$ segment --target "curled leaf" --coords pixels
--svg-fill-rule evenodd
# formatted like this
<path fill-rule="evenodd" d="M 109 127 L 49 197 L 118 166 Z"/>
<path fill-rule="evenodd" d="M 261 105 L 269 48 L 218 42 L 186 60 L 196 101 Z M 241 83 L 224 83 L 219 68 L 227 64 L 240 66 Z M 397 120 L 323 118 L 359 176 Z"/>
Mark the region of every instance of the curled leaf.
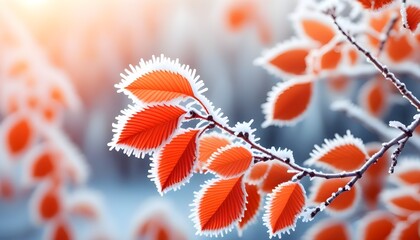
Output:
<path fill-rule="evenodd" d="M 153 160 L 151 172 L 152 172 L 151 177 L 155 183 L 159 192 L 162 194 L 172 189 L 177 189 L 183 184 L 191 178 L 196 157 L 196 148 L 197 135 L 200 131 L 197 129 L 188 129 L 190 130 L 185 130 L 173 137 L 155 156 Z"/>
<path fill-rule="evenodd" d="M 270 237 L 278 235 L 280 238 L 282 233 L 287 232 L 295 229 L 296 221 L 300 214 L 301 214 L 306 203 L 306 198 L 304 189 L 302 185 L 298 183 L 292 182 L 288 182 L 280 184 L 274 189 L 272 193 L 268 195 L 265 207 L 265 212 L 263 217 L 264 225 L 268 227 L 269 231 Z"/>
<path fill-rule="evenodd" d="M 205 166 L 205 169 L 224 178 L 229 178 L 236 177 L 243 174 L 251 166 L 253 159 L 252 152 L 248 149 L 243 146 L 237 144 L 233 144 L 227 146 L 220 149 L 212 155 L 209 161 L 208 165 Z"/>
<path fill-rule="evenodd" d="M 308 108 L 311 102 L 313 93 L 313 82 L 309 80 L 290 80 L 286 82 L 281 82 L 276 85 L 268 95 L 267 103 L 263 104 L 263 111 L 265 115 L 265 122 L 263 123 L 263 127 L 274 125 L 282 126 L 285 125 L 293 125 L 300 120 Z"/>
<path fill-rule="evenodd" d="M 203 235 L 217 236 L 229 232 L 232 228 L 244 215 L 246 199 L 245 199 L 246 195 L 242 177 L 237 178 L 223 179 L 215 179 L 207 183 L 196 195 L 193 206 L 194 206 L 192 217 L 198 234 Z"/>
<path fill-rule="evenodd" d="M 128 155 L 134 154 L 139 157 L 141 153 L 147 153 L 148 151 L 155 150 L 165 142 L 175 131 L 179 126 L 181 117 L 187 112 L 178 106 L 161 104 L 163 105 L 151 105 L 139 110 L 133 107 L 130 108 L 124 111 L 122 116 L 117 117 L 118 123 L 113 125 L 115 133 L 113 137 L 112 142 L 108 144 L 112 150 L 114 148 L 117 150 L 122 149 Z"/>

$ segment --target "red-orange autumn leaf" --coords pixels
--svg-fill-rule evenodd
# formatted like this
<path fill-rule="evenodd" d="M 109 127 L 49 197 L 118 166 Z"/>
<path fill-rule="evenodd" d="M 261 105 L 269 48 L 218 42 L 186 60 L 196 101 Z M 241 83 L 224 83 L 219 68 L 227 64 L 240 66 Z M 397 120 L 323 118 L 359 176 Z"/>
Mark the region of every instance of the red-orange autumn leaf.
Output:
<path fill-rule="evenodd" d="M 59 214 L 62 209 L 62 201 L 58 188 L 54 187 L 43 185 L 45 186 L 39 186 L 33 196 L 32 203 L 32 210 L 34 214 L 34 218 L 38 221 L 44 222 L 50 220 L 54 218 Z"/>
<path fill-rule="evenodd" d="M 391 175 L 391 182 L 394 183 L 404 186 L 420 186 L 420 168 L 419 159 L 417 158 L 409 159 L 411 158 L 401 158 L 399 162 L 398 167 L 395 172 L 395 173 Z"/>
<path fill-rule="evenodd" d="M 303 210 L 306 203 L 305 191 L 302 185 L 298 183 L 294 182 L 287 182 L 279 185 L 274 189 L 272 193 L 268 195 L 266 204 L 265 209 L 266 209 L 263 217 L 264 225 L 268 227 L 269 231 L 270 237 L 277 235 L 280 237 L 282 233 L 287 232 L 294 230 L 296 223 L 297 219 Z"/>
<path fill-rule="evenodd" d="M 420 238 L 419 230 L 420 220 L 420 214 L 416 213 L 418 214 L 412 214 L 407 221 L 399 221 L 391 234 L 390 239 L 401 240 L 419 240 Z"/>
<path fill-rule="evenodd" d="M 364 173 L 365 177 L 370 177 L 368 178 L 382 180 L 382 177 L 386 176 L 388 172 L 389 166 L 390 158 L 388 153 L 385 153 L 384 155 L 377 160 L 377 162 L 370 166 L 368 170 Z M 368 156 L 372 156 L 382 148 L 382 147 L 381 143 L 377 142 L 372 142 L 367 144 L 366 143 L 366 147 Z"/>
<path fill-rule="evenodd" d="M 341 51 L 343 50 L 339 46 L 335 46 L 330 49 L 322 54 L 319 58 L 319 66 L 320 70 L 332 70 L 336 69 L 339 65 L 343 58 Z"/>
<path fill-rule="evenodd" d="M 273 160 L 273 161 L 266 162 L 270 165 L 270 166 L 266 176 L 265 177 L 260 186 L 261 190 L 266 193 L 271 193 L 275 187 L 282 183 L 290 181 L 294 175 L 294 173 L 289 173 L 288 171 L 290 168 L 286 165 L 278 161 Z"/>
<path fill-rule="evenodd" d="M 361 106 L 369 113 L 374 116 L 379 117 L 383 115 L 386 111 L 389 106 L 388 98 L 390 94 L 388 87 L 389 86 L 384 83 L 383 79 L 372 79 L 364 84 L 361 90 L 359 97 L 359 101 Z"/>
<path fill-rule="evenodd" d="M 58 220 L 57 222 L 53 222 L 49 233 L 46 238 L 48 240 L 70 240 L 74 239 L 73 236 L 71 229 L 68 223 L 63 221 L 64 220 Z"/>
<path fill-rule="evenodd" d="M 311 189 L 311 194 L 310 199 L 312 203 L 316 204 L 320 204 L 324 202 L 334 193 L 340 188 L 344 188 L 351 178 L 338 178 L 334 179 L 317 179 L 317 181 L 314 181 L 313 185 Z M 331 213 L 348 213 L 356 206 L 359 195 L 358 186 L 354 185 L 350 190 L 342 193 L 336 198 L 331 203 L 325 210 Z"/>
<path fill-rule="evenodd" d="M 234 144 L 226 146 L 220 149 L 216 153 L 212 155 L 209 161 L 208 165 L 205 166 L 205 169 L 224 178 L 236 177 L 243 174 L 251 165 L 253 160 L 252 152 L 243 146 Z"/>
<path fill-rule="evenodd" d="M 13 197 L 15 193 L 15 188 L 13 184 L 9 178 L 1 178 L 0 181 L 0 199 L 11 200 L 12 200 Z"/>
<path fill-rule="evenodd" d="M 246 195 L 242 177 L 226 179 L 215 179 L 207 183 L 198 193 L 194 201 L 194 207 L 192 216 L 198 234 L 203 235 L 217 236 L 231 230 L 232 228 L 243 216 L 245 208 L 245 197 Z"/>
<path fill-rule="evenodd" d="M 330 219 L 323 220 L 312 225 L 306 233 L 304 239 L 317 240 L 350 240 L 351 236 L 346 223 L 338 219 L 334 219 L 328 218 Z"/>
<path fill-rule="evenodd" d="M 390 235 L 396 224 L 396 220 L 394 216 L 384 211 L 380 211 L 378 212 L 371 212 L 366 215 L 358 221 L 358 239 L 362 240 L 383 239 L 387 239 Z"/>
<path fill-rule="evenodd" d="M 53 152 L 52 152 L 48 149 L 45 148 L 40 154 L 35 156 L 33 160 L 29 163 L 29 167 L 30 175 L 29 177 L 32 179 L 37 180 L 50 176 L 52 176 L 56 170 L 56 157 Z"/>
<path fill-rule="evenodd" d="M 190 129 L 181 132 L 172 138 L 169 143 L 164 146 L 156 155 L 153 159 L 152 170 L 152 174 L 151 176 L 156 185 L 159 192 L 164 193 L 172 189 L 176 189 L 191 178 L 196 157 L 196 148 L 197 134 L 199 133 L 199 129 Z"/>
<path fill-rule="evenodd" d="M 112 141 L 109 145 L 111 149 L 115 148 L 116 150 L 123 149 L 124 153 L 130 156 L 133 152 L 137 157 L 143 152 L 154 150 L 163 144 L 175 131 L 178 128 L 181 117 L 187 112 L 184 109 L 173 105 L 163 105 L 156 105 L 148 106 L 140 110 L 138 110 L 131 108 L 123 113 L 124 115 L 117 117 L 118 123 L 114 125 L 114 131 L 115 133 Z"/>
<path fill-rule="evenodd" d="M 246 182 L 254 185 L 259 183 L 265 179 L 266 179 L 267 176 L 271 165 L 269 162 L 264 162 L 260 161 L 262 162 L 258 162 L 252 166 L 250 171 L 246 178 Z"/>
<path fill-rule="evenodd" d="M 408 35 L 396 35 L 398 36 L 393 36 L 389 37 L 387 43 L 385 47 L 386 52 L 391 61 L 395 62 L 396 63 L 400 63 L 409 58 L 415 51 L 413 46 L 410 40 Z"/>
<path fill-rule="evenodd" d="M 388 5 L 395 1 L 393 0 L 357 0 L 364 8 L 373 10 L 377 10 L 387 5 Z"/>
<path fill-rule="evenodd" d="M 419 7 L 414 5 L 411 5 L 406 8 L 406 14 L 408 28 L 413 32 L 415 32 L 417 28 L 420 21 L 420 9 Z"/>
<path fill-rule="evenodd" d="M 244 25 L 255 17 L 255 8 L 256 6 L 250 1 L 236 1 L 230 6 L 229 7 L 226 14 L 226 21 L 228 26 L 230 30 L 235 31 L 236 31 L 243 27 Z"/>
<path fill-rule="evenodd" d="M 205 135 L 199 138 L 198 148 L 197 169 L 198 171 L 202 171 L 204 166 L 207 165 L 211 155 L 216 152 L 219 149 L 226 146 L 232 142 L 226 137 L 221 134 L 212 133 L 212 134 Z"/>
<path fill-rule="evenodd" d="M 248 226 L 255 221 L 257 215 L 261 205 L 262 201 L 262 196 L 259 191 L 257 186 L 248 184 L 245 184 L 245 188 L 247 195 L 246 199 L 246 203 L 244 215 L 239 221 L 237 226 L 239 234 L 242 235 L 242 231 Z"/>
<path fill-rule="evenodd" d="M 347 130 L 347 134 L 342 137 L 336 134 L 334 139 L 331 140 L 325 139 L 325 143 L 320 147 L 315 144 L 315 148 L 310 155 L 312 157 L 304 163 L 325 168 L 327 169 L 339 171 L 351 171 L 357 169 L 364 164 L 366 159 L 368 158 L 366 150 L 361 139 L 355 137 Z"/>
<path fill-rule="evenodd" d="M 363 195 L 363 198 L 367 206 L 368 207 L 372 209 L 376 209 L 378 205 L 378 201 L 381 193 L 384 187 L 384 181 L 383 177 L 379 175 L 377 178 L 373 177 L 368 177 L 368 175 L 364 175 L 364 176 L 360 181 L 361 190 Z"/>
<path fill-rule="evenodd" d="M 305 16 L 298 18 L 298 29 L 302 34 L 304 36 L 312 40 L 317 42 L 322 45 L 324 45 L 331 41 L 335 36 L 335 27 L 331 23 L 325 16 L 319 15 L 313 16 L 314 12 Z M 307 17 L 311 15 L 313 17 Z"/>
<path fill-rule="evenodd" d="M 28 118 L 20 115 L 15 115 L 4 121 L 6 122 L 4 123 L 5 129 L 5 141 L 7 149 L 12 156 L 20 154 L 24 151 L 27 150 L 30 144 L 35 136 L 35 130 L 32 125 Z"/>
<path fill-rule="evenodd" d="M 205 89 L 199 89 L 203 87 L 202 81 L 198 81 L 199 76 L 195 76 L 195 70 L 190 69 L 189 66 L 182 65 L 176 60 L 171 60 L 161 55 L 161 57 L 153 57 L 152 60 L 146 62 L 142 59 L 139 64 L 139 66 L 134 67 L 130 66 L 132 71 L 126 70 L 127 75 L 121 74 L 123 80 L 115 86 L 119 88 L 118 92 L 123 92 L 135 101 L 139 100 L 142 102 L 147 103 L 166 102 L 178 98 L 185 98 L 189 97 L 196 98 L 198 94 L 204 93 Z"/>
<path fill-rule="evenodd" d="M 265 122 L 263 123 L 263 127 L 274 125 L 282 126 L 285 125 L 292 125 L 299 121 L 307 110 L 312 99 L 313 91 L 313 82 L 306 80 L 290 80 L 278 83 L 268 95 L 267 103 L 263 104 L 263 111 L 265 115 Z"/>
<path fill-rule="evenodd" d="M 420 212 L 420 198 L 416 192 L 409 188 L 401 188 L 399 189 L 394 189 L 383 192 L 381 196 L 383 201 L 388 209 L 393 213 L 400 216 L 407 216 L 411 214 L 416 212 Z"/>
<path fill-rule="evenodd" d="M 276 75 L 282 77 L 293 75 L 302 75 L 306 73 L 307 69 L 307 64 L 306 59 L 312 47 L 312 46 L 307 44 L 309 43 L 295 41 L 291 41 L 280 44 L 276 47 L 264 53 L 263 56 L 255 60 L 255 63 L 262 66 L 271 73 Z"/>

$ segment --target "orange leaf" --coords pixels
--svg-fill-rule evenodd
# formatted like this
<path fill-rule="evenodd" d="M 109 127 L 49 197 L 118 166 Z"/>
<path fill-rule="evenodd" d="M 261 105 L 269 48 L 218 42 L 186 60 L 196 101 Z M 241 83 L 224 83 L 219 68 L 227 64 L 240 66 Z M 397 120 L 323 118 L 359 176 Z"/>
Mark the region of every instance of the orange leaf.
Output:
<path fill-rule="evenodd" d="M 164 143 L 175 131 L 179 126 L 181 117 L 187 112 L 183 109 L 173 105 L 152 105 L 139 110 L 132 108 L 123 112 L 124 115 L 117 117 L 118 123 L 114 125 L 114 131 L 115 133 L 112 141 L 109 145 L 111 149 L 115 148 L 117 151 L 123 149 L 125 154 L 130 155 L 133 153 L 138 157 L 143 153 L 156 149 Z"/>
<path fill-rule="evenodd" d="M 209 160 L 211 155 L 215 152 L 216 152 L 221 148 L 227 146 L 231 141 L 227 138 L 221 134 L 213 133 L 212 134 L 208 134 L 203 136 L 199 139 L 198 154 L 198 159 L 197 165 L 198 171 L 202 171 L 204 166 L 208 163 Z"/>
<path fill-rule="evenodd" d="M 389 37 L 387 43 L 385 47 L 387 53 L 391 61 L 398 63 L 402 62 L 410 57 L 415 50 L 411 43 L 408 35 L 402 35 L 398 36 L 394 35 Z"/>
<path fill-rule="evenodd" d="M 395 1 L 393 0 L 357 0 L 364 8 L 373 10 L 377 10 L 387 5 L 388 5 Z"/>
<path fill-rule="evenodd" d="M 394 189 L 383 192 L 381 196 L 383 201 L 388 209 L 393 213 L 400 216 L 406 216 L 416 212 L 420 212 L 420 199 L 417 193 L 413 191 L 408 188 L 401 188 L 399 189 Z"/>
<path fill-rule="evenodd" d="M 336 219 L 327 219 L 316 223 L 310 227 L 310 228 L 305 234 L 305 238 L 303 239 L 320 240 L 334 240 L 338 239 L 343 240 L 348 240 L 352 239 L 350 234 L 346 223 L 340 220 Z"/>
<path fill-rule="evenodd" d="M 329 77 L 327 83 L 330 89 L 335 92 L 343 92 L 347 89 L 350 84 L 350 82 L 351 80 L 347 77 L 343 75 L 341 75 L 337 76 Z"/>
<path fill-rule="evenodd" d="M 142 59 L 139 64 L 139 66 L 134 67 L 130 65 L 132 71 L 126 70 L 127 75 L 121 74 L 122 80 L 116 87 L 119 88 L 118 92 L 123 92 L 133 100 L 148 103 L 166 102 L 178 98 L 186 98 L 191 97 L 195 99 L 197 95 L 206 91 L 206 89 L 201 89 L 203 86 L 203 81 L 198 81 L 199 76 L 195 77 L 195 70 L 191 70 L 188 66 L 179 64 L 178 60 L 174 61 L 161 55 L 161 57 L 153 57 L 152 60 L 146 62 Z"/>
<path fill-rule="evenodd" d="M 307 70 L 307 66 L 306 59 L 312 47 L 311 45 L 305 42 L 299 41 L 291 41 L 280 44 L 274 48 L 266 52 L 259 58 L 255 60 L 255 64 L 263 66 L 269 72 L 280 77 L 288 76 L 293 75 L 301 75 L 305 74 Z"/>
<path fill-rule="evenodd" d="M 420 239 L 419 232 L 420 218 L 420 214 L 416 213 L 418 214 L 412 214 L 407 221 L 402 221 L 398 222 L 391 235 L 389 239 L 404 240 L 418 240 Z"/>
<path fill-rule="evenodd" d="M 388 239 L 389 236 L 394 228 L 396 224 L 396 220 L 394 216 L 386 212 L 378 211 L 380 212 L 371 212 L 358 221 L 358 230 L 359 236 L 356 238 L 362 240 L 383 239 Z"/>
<path fill-rule="evenodd" d="M 407 19 L 407 23 L 409 28 L 412 32 L 415 32 L 417 28 L 420 21 L 420 8 L 417 6 L 411 5 L 406 8 Z"/>
<path fill-rule="evenodd" d="M 80 190 L 72 193 L 69 199 L 66 199 L 66 203 L 67 207 L 66 212 L 70 214 L 92 221 L 102 221 L 102 204 L 100 196 L 99 196 L 93 192 L 85 190 Z"/>
<path fill-rule="evenodd" d="M 338 46 L 336 46 L 323 53 L 320 57 L 319 62 L 319 66 L 321 70 L 332 70 L 336 69 L 339 65 L 342 59 L 342 55 L 341 50 L 343 48 L 339 48 Z"/>
<path fill-rule="evenodd" d="M 255 15 L 255 4 L 251 4 L 253 3 L 249 1 L 242 1 L 240 2 L 236 2 L 230 6 L 227 10 L 226 17 L 227 24 L 230 30 L 234 31 L 238 31 L 240 29 L 245 26 L 245 24 L 251 20 L 252 20 Z"/>
<path fill-rule="evenodd" d="M 4 121 L 5 133 L 5 141 L 8 152 L 9 151 L 10 155 L 15 156 L 23 152 L 28 149 L 35 136 L 35 131 L 31 123 L 28 118 L 21 115 L 12 115 Z"/>
<path fill-rule="evenodd" d="M 312 15 L 315 13 L 312 13 L 305 16 L 300 17 L 298 20 L 298 32 L 301 32 L 303 36 L 307 37 L 314 41 L 318 42 L 319 44 L 324 45 L 331 41 L 335 37 L 336 31 L 335 33 L 335 28 L 328 19 L 321 15 L 316 14 L 316 16 Z"/>
<path fill-rule="evenodd" d="M 267 177 L 271 164 L 268 162 L 258 162 L 252 166 L 250 171 L 246 179 L 247 183 L 254 184 L 258 184 L 263 181 Z"/>
<path fill-rule="evenodd" d="M 361 139 L 355 137 L 347 130 L 347 134 L 342 137 L 337 134 L 335 135 L 335 139 L 330 140 L 326 139 L 324 144 L 320 147 L 315 144 L 315 148 L 310 155 L 312 157 L 305 162 L 305 164 L 323 167 L 330 170 L 343 171 L 351 171 L 357 169 L 364 164 L 366 159 L 368 158 L 366 150 Z"/>
<path fill-rule="evenodd" d="M 68 223 L 63 221 L 64 220 L 60 220 L 56 222 L 53 222 L 46 239 L 51 240 L 69 240 L 74 239 L 70 227 Z"/>
<path fill-rule="evenodd" d="M 243 217 L 245 209 L 245 197 L 246 195 L 242 177 L 237 178 L 225 179 L 215 179 L 207 183 L 197 194 L 193 204 L 194 208 L 192 217 L 198 234 L 203 235 L 217 236 L 221 233 L 230 231 L 235 224 Z"/>
<path fill-rule="evenodd" d="M 264 180 L 262 182 L 260 187 L 263 192 L 267 193 L 271 193 L 275 187 L 282 183 L 290 181 L 294 175 L 294 173 L 289 173 L 288 171 L 290 168 L 286 165 L 278 161 L 273 160 L 273 161 L 266 162 L 270 165 L 270 166 L 266 176 Z"/>
<path fill-rule="evenodd" d="M 383 115 L 386 111 L 389 106 L 388 101 L 389 92 L 386 85 L 384 84 L 383 79 L 372 79 L 364 84 L 360 92 L 359 99 L 360 105 L 369 113 L 374 116 L 379 117 Z"/>
<path fill-rule="evenodd" d="M 396 183 L 403 186 L 420 186 L 420 166 L 418 158 L 401 158 L 395 173 L 391 175 L 391 182 Z"/>
<path fill-rule="evenodd" d="M 13 197 L 15 193 L 15 188 L 12 182 L 9 178 L 1 178 L 0 181 L 0 199 L 11 200 L 12 200 Z"/>
<path fill-rule="evenodd" d="M 252 153 L 246 148 L 240 145 L 234 144 L 222 148 L 217 152 L 212 155 L 207 166 L 204 168 L 213 173 L 218 175 L 223 178 L 229 178 L 236 177 L 243 174 L 251 166 L 253 159 Z"/>
<path fill-rule="evenodd" d="M 262 195 L 260 194 L 257 186 L 248 184 L 245 184 L 245 188 L 247 195 L 246 199 L 246 203 L 244 215 L 238 223 L 237 229 L 238 228 L 239 235 L 242 235 L 242 232 L 244 229 L 255 221 L 262 202 Z"/>
<path fill-rule="evenodd" d="M 311 193 L 310 200 L 315 204 L 320 204 L 324 202 L 334 193 L 340 188 L 344 188 L 351 178 L 338 178 L 336 179 L 317 179 L 314 183 L 311 189 Z M 358 186 L 354 185 L 351 189 L 340 194 L 325 210 L 331 213 L 349 213 L 356 205 L 358 201 Z"/>
<path fill-rule="evenodd" d="M 313 92 L 313 85 L 312 81 L 289 80 L 285 82 L 281 82 L 276 85 L 268 95 L 267 103 L 263 104 L 263 111 L 265 115 L 265 121 L 262 127 L 266 127 L 270 125 L 276 125 L 280 126 L 287 125 L 292 125 L 299 121 L 307 110 L 310 103 L 311 103 Z"/>
<path fill-rule="evenodd" d="M 183 184 L 190 179 L 193 173 L 193 169 L 196 158 L 196 147 L 197 135 L 200 131 L 197 129 L 188 129 L 190 130 L 185 130 L 173 137 L 170 142 L 163 147 L 153 158 L 152 168 L 152 172 L 151 176 L 156 185 L 158 190 L 161 194 L 173 189 L 178 189 Z"/>
<path fill-rule="evenodd" d="M 46 177 L 52 176 L 57 169 L 56 162 L 56 158 L 57 156 L 53 153 L 51 149 L 44 147 L 42 147 L 38 153 L 33 157 L 28 165 L 29 176 L 28 176 L 30 180 L 40 180 Z"/>
<path fill-rule="evenodd" d="M 384 182 L 383 178 L 380 177 L 382 176 L 378 176 L 378 178 L 371 178 L 366 175 L 360 180 L 362 193 L 367 206 L 368 207 L 372 209 L 376 209 L 378 205 L 378 203 L 379 197 L 384 187 Z"/>
<path fill-rule="evenodd" d="M 388 153 L 386 153 L 381 157 L 379 158 L 377 162 L 370 166 L 369 169 L 365 172 L 365 176 L 374 179 L 382 180 L 381 178 L 386 176 L 387 175 L 389 166 L 390 158 Z M 382 145 L 378 142 L 374 142 L 366 144 L 367 154 L 370 156 L 372 156 L 381 149 Z"/>
<path fill-rule="evenodd" d="M 33 216 L 36 221 L 43 222 L 50 220 L 54 218 L 61 212 L 62 206 L 62 200 L 57 188 L 47 184 L 39 187 L 38 188 L 32 197 L 31 202 Z"/>
<path fill-rule="evenodd" d="M 270 237 L 277 235 L 280 237 L 282 233 L 287 232 L 294 230 L 298 216 L 301 214 L 306 203 L 306 198 L 304 189 L 302 185 L 298 183 L 292 182 L 289 182 L 280 184 L 274 189 L 272 193 L 268 195 L 266 204 L 265 209 L 265 213 L 263 217 L 264 225 L 268 226 Z"/>

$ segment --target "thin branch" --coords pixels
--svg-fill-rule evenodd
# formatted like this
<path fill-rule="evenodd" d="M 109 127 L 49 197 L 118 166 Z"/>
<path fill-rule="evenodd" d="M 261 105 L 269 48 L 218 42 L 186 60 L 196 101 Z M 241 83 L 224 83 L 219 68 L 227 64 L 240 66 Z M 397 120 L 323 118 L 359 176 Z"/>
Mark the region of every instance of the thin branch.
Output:
<path fill-rule="evenodd" d="M 404 28 L 409 29 L 409 27 L 407 21 L 407 13 L 406 0 L 402 0 L 400 11 L 402 22 L 402 24 Z"/>
<path fill-rule="evenodd" d="M 369 130 L 376 134 L 384 141 L 393 138 L 401 132 L 396 129 L 391 128 L 379 119 L 369 114 L 361 108 L 346 100 L 343 100 L 334 102 L 331 106 L 331 110 L 338 111 L 345 113 L 349 117 L 358 121 Z M 411 138 L 410 145 L 420 151 L 420 137 L 417 135 L 413 135 Z"/>
<path fill-rule="evenodd" d="M 357 43 L 353 37 L 343 29 L 337 21 L 337 17 L 334 9 L 331 9 L 326 12 L 332 19 L 334 23 L 343 36 L 355 47 L 356 47 L 358 51 L 365 55 L 365 56 L 379 71 L 384 77 L 395 85 L 395 86 L 403 96 L 405 98 L 420 112 L 420 101 L 407 89 L 406 85 L 402 82 L 384 65 L 377 59 L 368 51 Z"/>
<path fill-rule="evenodd" d="M 389 21 L 386 27 L 385 33 L 381 35 L 381 40 L 380 44 L 378 48 L 377 55 L 375 56 L 379 57 L 381 54 L 384 48 L 395 25 L 398 19 L 398 15 L 396 14 L 394 14 Z"/>
<path fill-rule="evenodd" d="M 412 134 L 416 127 L 420 125 L 420 117 L 415 115 L 415 120 L 407 127 L 407 131 L 402 132 L 398 136 L 387 142 L 382 144 L 382 148 L 368 159 L 362 167 L 358 170 L 358 174 L 351 179 L 346 185 L 340 188 L 334 193 L 323 203 L 318 206 L 313 210 L 311 214 L 311 218 L 313 218 L 327 206 L 331 204 L 339 195 L 346 191 L 349 191 L 353 186 L 363 175 L 369 168 L 373 164 L 377 162 L 379 158 L 380 158 L 385 154 L 387 150 L 393 146 L 398 144 L 406 138 L 410 138 L 411 134 Z"/>
<path fill-rule="evenodd" d="M 398 157 L 401 153 L 405 146 L 405 145 L 410 137 L 408 136 L 401 140 L 400 140 L 396 150 L 393 152 L 391 157 L 392 161 L 391 165 L 388 172 L 391 174 L 394 173 L 395 166 L 397 165 L 398 161 L 397 159 Z"/>

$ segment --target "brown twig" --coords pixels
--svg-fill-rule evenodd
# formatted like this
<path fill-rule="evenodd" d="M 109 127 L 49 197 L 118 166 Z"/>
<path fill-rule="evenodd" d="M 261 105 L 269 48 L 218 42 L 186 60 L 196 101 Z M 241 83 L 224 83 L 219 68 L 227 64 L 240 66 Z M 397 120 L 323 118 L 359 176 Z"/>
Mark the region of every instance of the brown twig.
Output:
<path fill-rule="evenodd" d="M 404 28 L 409 29 L 409 27 L 407 23 L 407 13 L 406 0 L 402 0 L 400 12 L 401 14 L 402 24 Z"/>
<path fill-rule="evenodd" d="M 398 19 L 398 17 L 396 14 L 392 16 L 388 23 L 386 27 L 385 33 L 386 34 L 381 36 L 381 40 L 380 44 L 378 48 L 377 55 L 375 56 L 379 57 L 381 54 L 385 46 L 396 23 Z"/>
<path fill-rule="evenodd" d="M 393 83 L 396 88 L 397 88 L 404 98 L 405 98 L 420 112 L 420 101 L 407 89 L 406 85 L 402 82 L 384 65 L 369 52 L 358 43 L 355 40 L 352 36 L 345 31 L 337 21 L 337 17 L 334 9 L 329 9 L 326 13 L 332 18 L 334 23 L 338 29 L 341 34 L 355 47 L 356 47 L 358 51 L 365 55 L 365 56 L 379 71 L 386 79 Z"/>

